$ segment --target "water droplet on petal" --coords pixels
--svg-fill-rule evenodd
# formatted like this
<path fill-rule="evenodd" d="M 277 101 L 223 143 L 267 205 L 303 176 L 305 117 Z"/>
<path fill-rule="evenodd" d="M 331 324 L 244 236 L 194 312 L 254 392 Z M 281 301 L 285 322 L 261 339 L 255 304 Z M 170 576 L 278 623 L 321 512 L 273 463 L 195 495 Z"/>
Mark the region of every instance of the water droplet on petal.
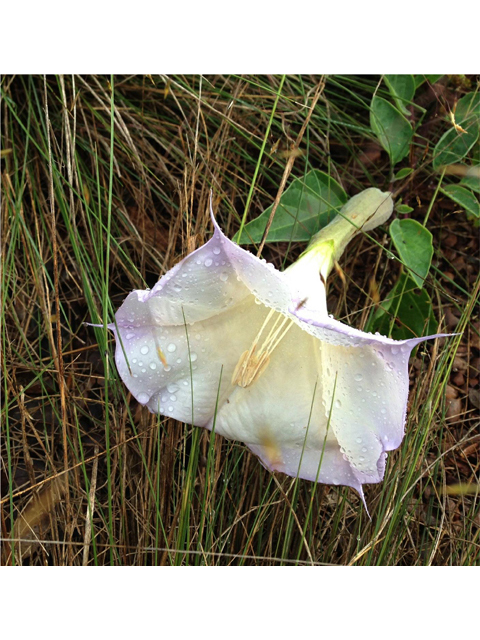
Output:
<path fill-rule="evenodd" d="M 149 349 L 149 347 L 145 345 L 141 347 L 140 352 L 144 355 L 146 355 L 148 353 Z"/>
<path fill-rule="evenodd" d="M 213 250 L 213 252 L 215 255 L 219 255 L 221 251 L 219 247 L 215 247 Z"/>
<path fill-rule="evenodd" d="M 211 266 L 213 261 L 209 258 L 206 261 L 205 259 L 205 263 L 204 263 L 206 267 L 207 267 Z"/>
<path fill-rule="evenodd" d="M 222 280 L 224 282 L 228 280 L 228 274 L 224 272 L 220 274 L 220 280 Z"/>
<path fill-rule="evenodd" d="M 360 381 L 363 379 L 363 375 L 359 373 L 354 376 L 355 381 L 359 382 Z"/>
<path fill-rule="evenodd" d="M 196 353 L 195 352 L 191 352 L 190 354 L 190 358 L 191 362 L 192 362 L 196 361 L 198 357 Z"/>
<path fill-rule="evenodd" d="M 153 370 L 155 370 L 157 366 L 155 362 L 151 362 L 149 365 L 149 367 Z"/>
<path fill-rule="evenodd" d="M 363 443 L 362 442 L 362 438 L 358 437 L 357 439 L 356 437 L 356 442 L 359 444 Z"/>
<path fill-rule="evenodd" d="M 142 392 L 138 394 L 137 398 L 138 402 L 142 404 L 146 404 L 149 401 L 150 397 L 147 393 L 143 392 Z"/>
<path fill-rule="evenodd" d="M 132 339 L 135 335 L 134 333 L 127 333 L 126 335 L 126 339 L 128 340 Z"/>
<path fill-rule="evenodd" d="M 170 343 L 167 347 L 167 351 L 171 353 L 175 352 L 177 347 L 176 346 L 174 343 Z"/>

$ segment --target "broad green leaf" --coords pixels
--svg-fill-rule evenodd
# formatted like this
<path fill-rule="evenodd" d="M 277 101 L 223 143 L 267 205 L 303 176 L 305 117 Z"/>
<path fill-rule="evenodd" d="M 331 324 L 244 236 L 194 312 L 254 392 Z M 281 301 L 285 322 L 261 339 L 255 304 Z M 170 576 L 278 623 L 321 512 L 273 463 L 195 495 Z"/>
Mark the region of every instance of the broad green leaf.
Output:
<path fill-rule="evenodd" d="M 475 121 L 479 122 L 480 116 L 480 92 L 472 92 L 462 97 L 458 102 L 455 109 L 455 121 L 462 126 L 468 125 Z"/>
<path fill-rule="evenodd" d="M 434 316 L 430 297 L 424 289 L 419 290 L 413 280 L 403 272 L 396 284 L 367 323 L 366 331 L 380 333 L 398 340 L 421 336 L 435 333 L 438 326 Z"/>
<path fill-rule="evenodd" d="M 384 78 L 397 107 L 405 116 L 410 116 L 410 112 L 407 107 L 413 100 L 416 88 L 414 76 L 407 74 L 403 74 L 399 75 L 385 75 Z"/>
<path fill-rule="evenodd" d="M 400 220 L 397 219 L 392 222 L 389 229 L 391 237 L 403 264 L 407 267 L 408 271 L 418 287 L 422 287 L 429 270 L 433 253 L 432 234 L 418 222 L 412 219 Z"/>
<path fill-rule="evenodd" d="M 443 74 L 429 74 L 425 75 L 421 74 L 423 75 L 417 75 L 415 76 L 415 80 L 416 88 L 417 88 L 426 81 L 428 80 L 431 84 L 433 84 L 443 77 Z"/>
<path fill-rule="evenodd" d="M 295 179 L 282 195 L 267 237 L 267 242 L 294 241 L 307 241 L 333 218 L 347 200 L 347 196 L 339 184 L 332 178 L 320 170 L 311 170 L 303 179 Z M 260 243 L 273 206 L 272 204 L 258 217 L 245 225 L 241 240 L 235 234 L 234 241 L 240 244 Z"/>
<path fill-rule="evenodd" d="M 460 185 L 449 185 L 440 190 L 458 204 L 463 207 L 468 214 L 478 219 L 480 218 L 480 203 L 472 192 Z"/>
<path fill-rule="evenodd" d="M 380 97 L 374 96 L 371 103 L 370 114 L 370 122 L 372 130 L 379 140 L 380 144 L 388 153 L 390 157 L 393 166 L 409 153 L 409 147 L 413 133 L 411 125 L 406 119 L 392 104 Z"/>
<path fill-rule="evenodd" d="M 464 158 L 477 141 L 479 136 L 480 102 L 480 94 L 472 92 L 461 98 L 458 102 L 455 111 L 455 123 L 465 130 L 465 132 L 458 130 L 452 125 L 450 129 L 441 137 L 434 150 L 433 155 L 433 168 L 436 169 L 444 165 L 453 164 L 458 162 Z"/>
<path fill-rule="evenodd" d="M 460 186 L 461 185 L 470 189 L 475 192 L 480 194 L 480 178 L 476 175 L 468 175 L 464 176 L 460 182 Z"/>
<path fill-rule="evenodd" d="M 413 168 L 407 167 L 401 169 L 395 174 L 394 179 L 396 181 L 404 178 L 411 174 L 413 172 Z"/>

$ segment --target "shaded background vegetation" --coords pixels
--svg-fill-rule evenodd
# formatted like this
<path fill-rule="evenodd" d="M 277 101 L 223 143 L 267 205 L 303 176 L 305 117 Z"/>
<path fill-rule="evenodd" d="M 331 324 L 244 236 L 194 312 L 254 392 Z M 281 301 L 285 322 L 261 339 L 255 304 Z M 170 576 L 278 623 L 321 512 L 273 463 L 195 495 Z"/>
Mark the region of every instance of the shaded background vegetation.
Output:
<path fill-rule="evenodd" d="M 2 329 L 3 375 L 2 451 L 2 564 L 268 564 L 293 563 L 374 564 L 477 564 L 480 546 L 478 410 L 479 406 L 478 231 L 476 215 L 450 197 L 447 189 L 466 175 L 436 168 L 434 150 L 445 133 L 454 127 L 455 104 L 466 94 L 477 92 L 476 78 L 460 76 L 418 77 L 414 100 L 405 107 L 414 133 L 406 155 L 395 167 L 371 128 L 370 105 L 374 94 L 389 96 L 381 77 L 240 76 L 3 77 L 2 81 Z M 215 211 L 226 234 L 233 238 L 246 208 L 249 221 L 273 203 L 287 165 L 294 159 L 289 180 L 319 168 L 337 180 L 350 196 L 371 185 L 394 192 L 400 207 L 395 215 L 425 222 L 433 235 L 434 257 L 425 286 L 431 315 L 441 331 L 460 331 L 459 337 L 423 346 L 411 361 L 411 390 L 406 439 L 399 450 L 390 454 L 384 483 L 365 488 L 372 519 L 368 519 L 353 489 L 318 485 L 265 471 L 243 445 L 150 413 L 131 398 L 115 372 L 112 336 L 82 323 L 110 321 L 128 291 L 152 285 L 180 259 L 209 239 L 208 194 L 213 189 Z M 328 308 L 339 319 L 363 330 L 400 277 L 403 269 L 384 227 L 372 233 L 378 245 L 361 236 L 352 243 L 329 283 Z M 306 245 L 284 242 L 265 245 L 262 255 L 281 269 L 295 259 Z M 479 164 L 475 147 L 455 167 Z M 317 102 L 305 132 L 301 132 L 313 100 Z M 391 328 L 399 321 L 390 311 Z"/>

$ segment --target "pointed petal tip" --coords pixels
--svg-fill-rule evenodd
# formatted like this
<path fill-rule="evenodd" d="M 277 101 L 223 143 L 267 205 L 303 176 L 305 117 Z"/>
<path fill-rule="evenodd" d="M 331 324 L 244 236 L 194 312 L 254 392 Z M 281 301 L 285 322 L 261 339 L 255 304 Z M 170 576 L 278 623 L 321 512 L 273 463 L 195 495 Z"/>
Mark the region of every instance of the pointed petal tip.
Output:
<path fill-rule="evenodd" d="M 211 189 L 210 192 L 209 204 L 210 210 L 210 215 L 214 228 L 214 234 L 218 233 L 222 235 L 223 236 L 224 235 L 221 229 L 216 220 L 215 215 L 213 209 L 213 189 Z"/>
<path fill-rule="evenodd" d="M 102 328 L 105 326 L 102 324 L 93 323 L 87 322 L 83 322 L 84 325 L 94 327 Z M 115 326 L 112 324 L 106 324 L 107 328 L 113 330 L 115 329 Z"/>
<path fill-rule="evenodd" d="M 369 512 L 362 486 L 361 483 L 358 488 L 355 488 L 355 489 L 359 495 L 364 507 L 368 517 L 372 522 L 372 518 Z"/>

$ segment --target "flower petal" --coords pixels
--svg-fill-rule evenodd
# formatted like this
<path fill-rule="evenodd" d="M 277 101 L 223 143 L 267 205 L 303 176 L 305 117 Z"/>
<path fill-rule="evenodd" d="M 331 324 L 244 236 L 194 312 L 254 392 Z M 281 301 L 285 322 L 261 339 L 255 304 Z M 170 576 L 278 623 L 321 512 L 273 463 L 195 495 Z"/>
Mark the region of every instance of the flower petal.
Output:
<path fill-rule="evenodd" d="M 373 483 L 381 481 L 384 475 L 386 452 L 397 448 L 403 439 L 409 386 L 408 361 L 411 350 L 422 341 L 432 338 L 446 336 L 442 334 L 400 341 L 359 331 L 330 318 L 323 320 L 310 314 L 308 309 L 302 308 L 295 314 L 306 322 L 312 332 L 322 340 L 323 383 L 326 403 L 332 405 L 331 425 L 343 453 L 350 463 L 360 483 Z"/>
<path fill-rule="evenodd" d="M 248 445 L 251 451 L 260 458 L 266 468 L 273 471 L 279 471 L 291 476 L 327 484 L 351 486 L 363 496 L 361 484 L 350 465 L 341 452 L 337 444 L 326 443 L 324 447 L 317 449 L 309 449 L 302 446 L 281 447 L 279 460 L 272 461 L 270 453 L 266 447 L 258 445 Z"/>
<path fill-rule="evenodd" d="M 271 443 L 273 448 L 281 448 L 289 445 L 302 447 L 307 433 L 307 446 L 321 449 L 325 438 L 327 423 L 325 408 L 322 402 L 322 382 L 319 370 L 320 360 L 320 344 L 294 324 L 279 346 L 271 355 L 270 363 L 262 374 L 254 383 L 247 387 L 232 386 L 229 394 L 219 407 L 215 420 L 216 433 L 251 444 L 264 444 L 266 440 Z M 335 443 L 333 430 L 329 438 Z M 211 428 L 214 420 L 206 427 Z"/>

